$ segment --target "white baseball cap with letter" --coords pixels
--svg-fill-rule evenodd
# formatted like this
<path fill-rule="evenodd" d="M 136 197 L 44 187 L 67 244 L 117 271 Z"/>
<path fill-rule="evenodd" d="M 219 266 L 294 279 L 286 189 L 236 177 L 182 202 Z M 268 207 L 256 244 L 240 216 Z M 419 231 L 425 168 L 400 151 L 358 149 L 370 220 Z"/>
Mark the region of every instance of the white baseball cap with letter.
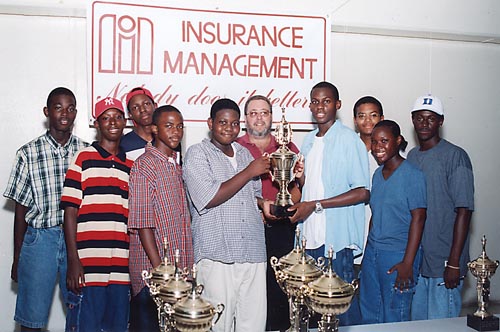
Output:
<path fill-rule="evenodd" d="M 430 95 L 425 95 L 420 97 L 416 100 L 412 109 L 411 112 L 426 110 L 431 111 L 439 115 L 444 116 L 444 112 L 442 104 L 440 99 L 439 98 L 429 94 Z"/>

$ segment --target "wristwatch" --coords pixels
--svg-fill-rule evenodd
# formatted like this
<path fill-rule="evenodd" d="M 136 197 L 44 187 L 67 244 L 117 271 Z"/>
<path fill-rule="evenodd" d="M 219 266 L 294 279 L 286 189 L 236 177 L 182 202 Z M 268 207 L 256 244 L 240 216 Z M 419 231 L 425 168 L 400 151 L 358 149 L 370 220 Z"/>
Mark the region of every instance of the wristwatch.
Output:
<path fill-rule="evenodd" d="M 323 211 L 323 207 L 319 201 L 316 201 L 315 205 L 315 209 L 314 212 L 317 213 L 322 213 Z"/>

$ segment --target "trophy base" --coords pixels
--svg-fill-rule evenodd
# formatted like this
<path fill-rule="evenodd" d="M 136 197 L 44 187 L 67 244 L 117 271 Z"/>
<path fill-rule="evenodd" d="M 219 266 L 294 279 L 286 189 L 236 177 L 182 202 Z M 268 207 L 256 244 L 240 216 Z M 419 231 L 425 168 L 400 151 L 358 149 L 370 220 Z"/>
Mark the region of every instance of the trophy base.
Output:
<path fill-rule="evenodd" d="M 499 329 L 499 318 L 495 316 L 492 316 L 484 318 L 484 319 L 480 317 L 475 316 L 472 314 L 468 314 L 467 317 L 467 326 L 468 326 L 478 331 L 498 331 Z"/>
<path fill-rule="evenodd" d="M 287 218 L 293 216 L 295 213 L 295 211 L 287 211 L 287 209 L 292 205 L 282 206 L 272 204 L 270 208 L 270 213 L 279 218 Z"/>

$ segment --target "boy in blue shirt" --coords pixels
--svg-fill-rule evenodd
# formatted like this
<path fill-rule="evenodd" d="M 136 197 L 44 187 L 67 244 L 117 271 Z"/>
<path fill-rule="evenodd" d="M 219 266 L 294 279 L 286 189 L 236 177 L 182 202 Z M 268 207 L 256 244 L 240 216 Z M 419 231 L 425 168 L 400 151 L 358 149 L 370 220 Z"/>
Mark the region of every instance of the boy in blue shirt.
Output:
<path fill-rule="evenodd" d="M 314 258 L 326 256 L 326 250 L 332 246 L 336 255 L 333 263 L 335 272 L 348 283 L 354 279 L 354 255 L 363 251 L 365 215 L 365 204 L 369 199 L 369 179 L 368 160 L 365 146 L 356 133 L 336 119 L 336 114 L 341 105 L 337 88 L 329 82 L 321 82 L 312 87 L 310 109 L 318 127 L 305 137 L 301 150 L 305 158 L 304 174 L 299 180 L 302 187 L 302 201 L 289 209 L 297 212 L 289 219 L 293 222 L 298 222 L 303 236 L 307 239 L 306 252 Z M 354 303 L 347 313 L 339 317 L 341 325 L 351 325 L 360 323 L 359 308 Z"/>

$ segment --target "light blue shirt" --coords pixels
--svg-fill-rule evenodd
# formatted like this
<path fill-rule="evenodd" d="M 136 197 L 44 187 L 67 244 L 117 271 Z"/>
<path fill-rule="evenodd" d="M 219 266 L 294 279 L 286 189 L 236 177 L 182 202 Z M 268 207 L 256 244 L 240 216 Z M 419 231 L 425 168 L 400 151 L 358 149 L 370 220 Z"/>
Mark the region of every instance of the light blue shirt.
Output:
<path fill-rule="evenodd" d="M 364 188 L 369 189 L 369 165 L 365 145 L 353 130 L 343 125 L 340 121 L 336 120 L 332 127 L 328 130 L 324 137 L 324 143 L 322 173 L 317 175 L 321 177 L 324 187 L 324 197 L 328 198 L 337 196 L 356 188 Z M 365 203 L 360 203 L 352 206 L 325 209 L 326 217 L 325 256 L 331 245 L 335 252 L 348 248 L 356 249 L 354 255 L 361 253 L 364 244 L 365 220 Z M 317 128 L 306 136 L 302 145 L 301 152 L 306 158 L 312 147 L 315 135 L 319 132 Z M 305 186 L 309 185 L 306 178 Z M 299 226 L 302 231 L 302 221 Z"/>

